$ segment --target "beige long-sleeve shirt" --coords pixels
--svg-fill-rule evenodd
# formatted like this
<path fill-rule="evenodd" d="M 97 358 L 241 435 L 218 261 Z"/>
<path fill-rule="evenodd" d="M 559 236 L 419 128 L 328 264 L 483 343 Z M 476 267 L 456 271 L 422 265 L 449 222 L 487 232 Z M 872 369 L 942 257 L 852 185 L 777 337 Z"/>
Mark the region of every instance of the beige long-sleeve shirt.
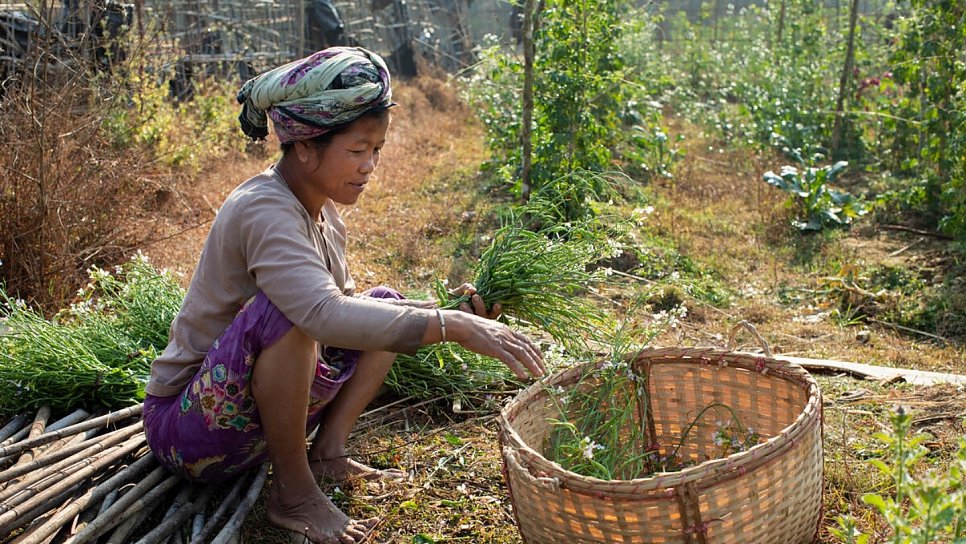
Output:
<path fill-rule="evenodd" d="M 181 309 L 173 322 L 167 347 L 153 363 L 146 392 L 156 396 L 176 396 L 195 374 L 209 348 L 228 326 L 244 303 L 261 289 L 275 306 L 301 330 L 324 345 L 353 349 L 415 353 L 432 312 L 353 296 L 355 286 L 346 264 L 346 229 L 338 210 L 331 201 L 322 208 L 321 224 L 312 218 L 275 170 L 269 169 L 243 183 L 232 192 L 216 215 Z"/>

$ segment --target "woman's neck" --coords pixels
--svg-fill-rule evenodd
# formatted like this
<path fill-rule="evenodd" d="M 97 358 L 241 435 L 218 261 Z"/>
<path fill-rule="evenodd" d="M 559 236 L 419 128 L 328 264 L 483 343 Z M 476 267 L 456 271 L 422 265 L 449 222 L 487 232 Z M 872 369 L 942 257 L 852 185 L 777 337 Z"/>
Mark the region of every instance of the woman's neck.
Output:
<path fill-rule="evenodd" d="M 327 200 L 327 198 L 313 191 L 302 181 L 305 177 L 301 174 L 299 161 L 291 160 L 284 154 L 273 167 L 294 195 L 308 212 L 314 220 L 318 221 L 322 220 L 321 211 Z"/>

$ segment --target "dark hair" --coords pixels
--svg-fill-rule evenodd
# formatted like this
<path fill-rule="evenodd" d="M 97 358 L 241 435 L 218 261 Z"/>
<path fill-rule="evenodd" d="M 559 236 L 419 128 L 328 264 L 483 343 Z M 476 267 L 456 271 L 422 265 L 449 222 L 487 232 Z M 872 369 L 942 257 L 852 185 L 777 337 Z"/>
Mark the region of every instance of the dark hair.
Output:
<path fill-rule="evenodd" d="M 390 106 L 376 107 L 371 108 L 352 121 L 332 127 L 329 131 L 310 139 L 317 147 L 326 147 L 334 137 L 343 132 L 354 122 L 367 117 L 379 119 L 386 119 L 390 114 L 390 107 L 395 104 L 391 104 Z M 280 144 L 281 151 L 285 154 L 294 147 L 294 141 Z"/>

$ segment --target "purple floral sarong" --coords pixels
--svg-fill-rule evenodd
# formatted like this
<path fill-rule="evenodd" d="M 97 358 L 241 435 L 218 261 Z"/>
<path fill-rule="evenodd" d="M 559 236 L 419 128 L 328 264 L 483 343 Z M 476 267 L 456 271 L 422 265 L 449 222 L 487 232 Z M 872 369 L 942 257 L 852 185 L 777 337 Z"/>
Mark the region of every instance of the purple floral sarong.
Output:
<path fill-rule="evenodd" d="M 286 334 L 294 325 L 260 292 L 245 304 L 225 331 L 213 344 L 192 380 L 179 395 L 168 397 L 146 396 L 143 417 L 148 444 L 161 463 L 173 472 L 197 481 L 222 481 L 267 460 L 267 446 L 257 407 L 251 392 L 251 379 L 255 362 L 260 353 Z M 335 397 L 342 386 L 353 374 L 361 352 L 325 346 L 319 359 L 307 406 L 307 435 L 320 423 L 325 406 Z M 396 291 L 385 287 L 376 287 L 364 295 L 376 298 L 405 298 Z"/>

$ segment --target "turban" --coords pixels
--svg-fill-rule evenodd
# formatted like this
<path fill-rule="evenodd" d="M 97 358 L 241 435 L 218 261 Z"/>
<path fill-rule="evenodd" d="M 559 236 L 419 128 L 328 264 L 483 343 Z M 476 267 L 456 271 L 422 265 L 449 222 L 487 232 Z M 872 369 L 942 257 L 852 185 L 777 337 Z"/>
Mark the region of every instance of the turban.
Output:
<path fill-rule="evenodd" d="M 243 133 L 254 139 L 263 139 L 267 134 L 267 117 L 271 117 L 275 131 L 281 143 L 313 138 L 357 119 L 368 111 L 392 107 L 390 77 L 385 63 L 380 56 L 360 47 L 332 47 L 264 73 L 246 82 L 236 98 L 243 107 L 239 119 Z"/>

